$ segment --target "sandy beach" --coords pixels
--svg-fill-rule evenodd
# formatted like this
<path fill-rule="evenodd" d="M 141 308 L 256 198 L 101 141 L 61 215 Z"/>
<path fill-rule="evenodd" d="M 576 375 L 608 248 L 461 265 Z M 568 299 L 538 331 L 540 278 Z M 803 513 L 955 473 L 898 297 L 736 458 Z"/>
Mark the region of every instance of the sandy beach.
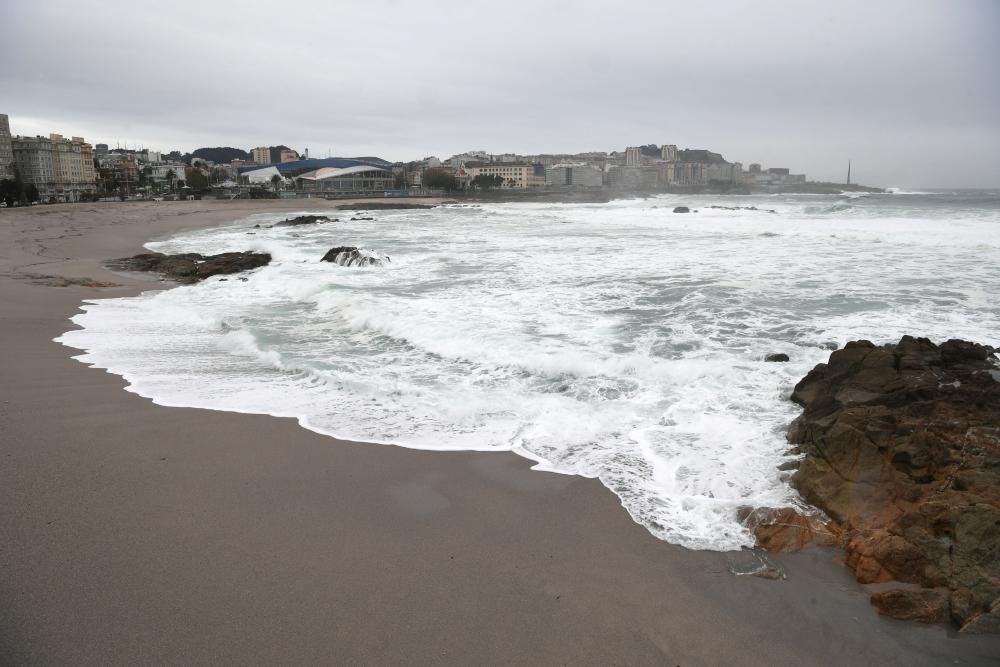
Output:
<path fill-rule="evenodd" d="M 160 406 L 124 390 L 124 380 L 71 359 L 78 352 L 52 341 L 66 330 L 83 299 L 125 296 L 163 286 L 152 279 L 122 277 L 103 268 L 102 260 L 143 252 L 142 243 L 185 229 L 221 224 L 261 211 L 318 210 L 345 202 L 196 201 L 54 205 L 0 211 L 0 559 L 0 664 L 21 665 L 204 664 L 855 665 L 997 664 L 1000 638 L 953 635 L 946 627 L 900 623 L 880 618 L 832 549 L 768 558 L 788 574 L 784 581 L 733 575 L 731 569 L 754 562 L 754 553 L 693 552 L 659 541 L 630 519 L 614 495 L 595 480 L 531 471 L 529 462 L 512 454 L 432 452 L 336 440 L 305 430 L 289 419 Z"/>

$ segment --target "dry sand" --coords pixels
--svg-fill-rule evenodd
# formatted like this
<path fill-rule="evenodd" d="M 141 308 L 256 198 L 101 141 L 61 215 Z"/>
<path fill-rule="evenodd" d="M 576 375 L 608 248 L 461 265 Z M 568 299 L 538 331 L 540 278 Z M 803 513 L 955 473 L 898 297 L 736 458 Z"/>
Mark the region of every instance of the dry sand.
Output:
<path fill-rule="evenodd" d="M 71 360 L 74 351 L 51 341 L 65 330 L 82 299 L 127 295 L 156 285 L 110 274 L 99 261 L 142 251 L 143 241 L 187 228 L 228 222 L 255 211 L 303 209 L 302 202 L 201 202 L 50 205 L 0 211 L 0 660 L 4 664 L 87 665 L 134 664 L 405 664 L 896 665 L 995 664 L 1000 647 L 997 638 L 951 636 L 946 628 L 904 624 L 880 618 L 831 550 L 772 558 L 788 572 L 787 581 L 732 575 L 729 570 L 752 555 L 693 552 L 656 540 L 630 519 L 613 494 L 593 480 L 530 471 L 528 462 L 512 454 L 442 453 L 337 441 L 302 429 L 291 420 L 191 409 L 164 408 L 124 390 L 122 379 Z M 121 288 L 58 286 L 64 277 L 123 283 Z"/>

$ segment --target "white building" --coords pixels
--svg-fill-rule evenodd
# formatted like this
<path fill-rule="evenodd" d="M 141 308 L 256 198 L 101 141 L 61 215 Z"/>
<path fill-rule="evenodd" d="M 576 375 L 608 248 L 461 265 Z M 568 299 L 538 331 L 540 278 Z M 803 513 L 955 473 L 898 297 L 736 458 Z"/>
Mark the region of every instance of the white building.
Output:
<path fill-rule="evenodd" d="M 639 166 L 641 163 L 641 151 L 640 147 L 626 147 L 626 166 Z"/>
<path fill-rule="evenodd" d="M 464 153 L 455 155 L 447 159 L 445 163 L 449 166 L 457 168 L 466 162 L 482 161 L 484 162 L 490 160 L 490 154 L 485 151 L 471 151 Z"/>
<path fill-rule="evenodd" d="M 603 183 L 603 173 L 600 168 L 582 163 L 570 164 L 556 164 L 546 169 L 546 186 L 555 187 L 565 187 L 569 186 L 582 187 L 601 187 Z"/>
<path fill-rule="evenodd" d="M 673 162 L 677 160 L 677 145 L 665 145 L 667 144 L 661 146 L 661 157 L 664 161 Z"/>
<path fill-rule="evenodd" d="M 181 163 L 176 164 L 172 163 L 161 163 L 148 165 L 150 179 L 158 183 L 171 181 L 176 182 L 185 181 L 185 165 Z M 173 172 L 173 180 L 168 177 L 169 172 Z"/>

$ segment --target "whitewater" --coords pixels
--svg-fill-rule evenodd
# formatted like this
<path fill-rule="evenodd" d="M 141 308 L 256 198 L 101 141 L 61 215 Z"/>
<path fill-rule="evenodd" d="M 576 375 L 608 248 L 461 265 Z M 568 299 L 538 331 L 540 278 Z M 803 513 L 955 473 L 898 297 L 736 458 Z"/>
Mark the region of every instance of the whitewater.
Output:
<path fill-rule="evenodd" d="M 298 227 L 268 227 L 278 221 L 315 210 L 251 216 L 228 225 L 150 242 L 146 248 L 164 253 L 251 250 L 272 253 L 272 263 L 258 270 L 130 297 L 87 301 L 59 342 L 84 352 L 76 359 L 126 378 L 129 390 L 160 404 L 295 417 L 307 429 L 344 439 L 434 450 L 511 451 L 534 461 L 538 469 L 596 478 L 617 495 L 632 518 L 663 540 L 694 549 L 730 550 L 752 545 L 754 539 L 735 517 L 740 506 L 803 506 L 780 466 L 794 459 L 783 434 L 800 409 L 788 400 L 795 383 L 849 339 L 893 343 L 905 334 L 1000 345 L 1000 192 L 904 194 L 835 196 L 667 196 L 593 204 L 456 204 L 425 210 L 375 211 L 375 221 L 350 221 L 351 213 L 339 212 L 340 222 Z M 333 246 L 357 246 L 392 258 L 382 267 L 341 266 L 318 261 Z M 788 353 L 789 363 L 765 363 L 768 353 Z M 679 204 L 698 212 L 674 214 Z M 758 210 L 708 208 L 714 204 Z"/>

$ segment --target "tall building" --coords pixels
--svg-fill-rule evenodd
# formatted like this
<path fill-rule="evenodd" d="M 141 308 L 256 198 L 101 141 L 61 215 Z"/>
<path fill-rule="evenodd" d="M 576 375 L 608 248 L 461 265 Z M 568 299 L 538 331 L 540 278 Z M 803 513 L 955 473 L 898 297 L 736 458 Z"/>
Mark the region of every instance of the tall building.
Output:
<path fill-rule="evenodd" d="M 640 147 L 626 147 L 626 166 L 639 166 L 641 163 L 641 151 Z"/>
<path fill-rule="evenodd" d="M 72 202 L 80 200 L 82 194 L 95 191 L 96 179 L 93 148 L 80 137 L 65 138 L 58 134 L 50 134 L 48 138 L 40 136 L 32 137 L 15 137 L 11 140 L 15 164 L 24 182 L 36 186 L 43 201 Z"/>
<path fill-rule="evenodd" d="M 281 149 L 280 154 L 280 158 L 279 162 L 283 163 L 288 162 L 295 161 L 299 159 L 299 154 L 295 151 L 291 149 Z"/>
<path fill-rule="evenodd" d="M 661 158 L 665 161 L 672 162 L 677 161 L 677 145 L 665 145 L 667 144 L 661 146 Z"/>
<path fill-rule="evenodd" d="M 4 114 L 0 114 L 0 179 L 13 179 L 13 166 L 14 160 L 8 115 Z"/>
<path fill-rule="evenodd" d="M 252 149 L 252 159 L 255 164 L 271 164 L 270 148 L 265 146 Z"/>

